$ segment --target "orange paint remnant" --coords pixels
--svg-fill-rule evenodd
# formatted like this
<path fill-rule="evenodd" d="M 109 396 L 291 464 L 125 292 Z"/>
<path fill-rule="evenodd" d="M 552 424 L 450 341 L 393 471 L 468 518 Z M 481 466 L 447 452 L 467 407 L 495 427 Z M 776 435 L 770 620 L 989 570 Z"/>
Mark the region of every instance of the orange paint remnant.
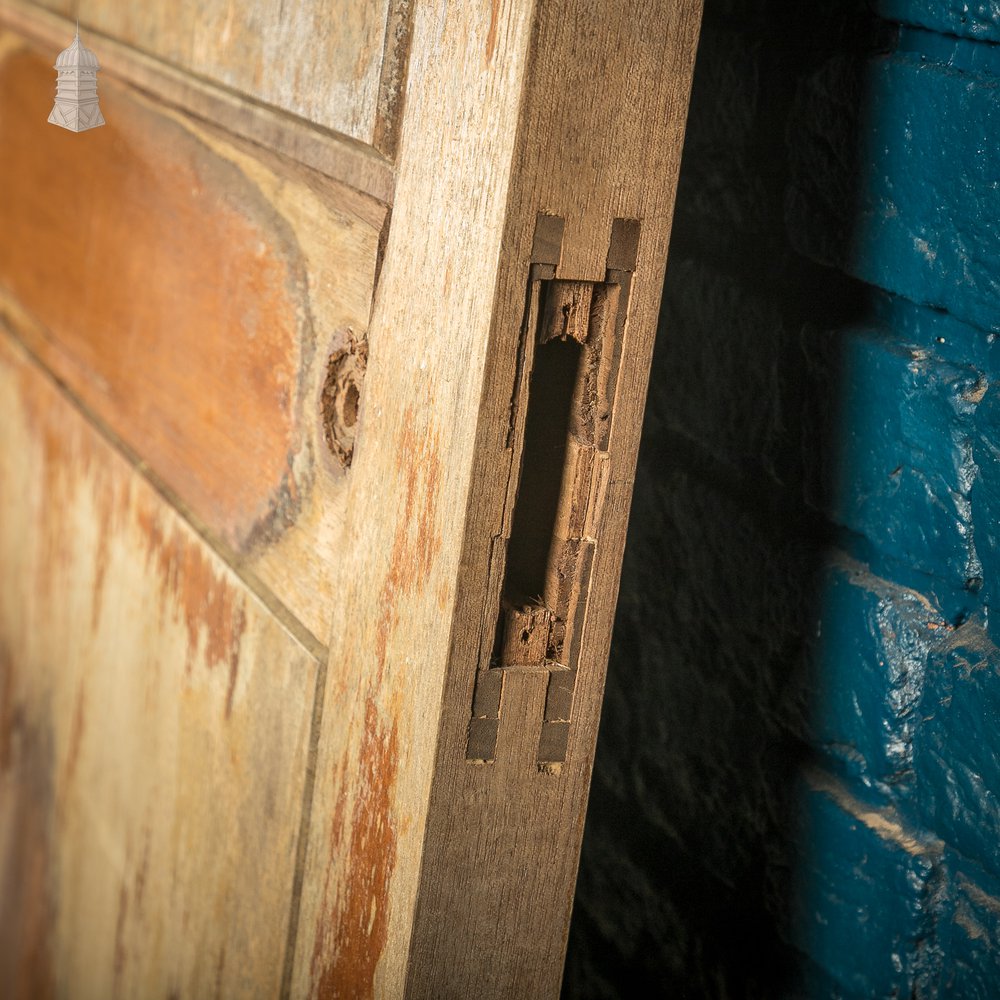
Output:
<path fill-rule="evenodd" d="M 441 463 L 438 451 L 438 435 L 436 430 L 417 432 L 413 408 L 409 407 L 403 417 L 403 429 L 396 452 L 397 469 L 405 478 L 405 494 L 402 514 L 398 521 L 390 557 L 389 569 L 380 595 L 376 628 L 377 684 L 382 680 L 389 639 L 396 625 L 399 599 L 424 586 L 430 573 L 434 557 L 440 548 L 440 538 L 436 528 L 437 496 L 441 483 Z"/>
<path fill-rule="evenodd" d="M 301 448 L 302 370 L 311 338 L 306 290 L 295 237 L 252 181 L 174 120 L 154 110 L 112 79 L 101 84 L 114 111 L 105 127 L 79 135 L 51 127 L 26 95 L 52 91 L 51 61 L 26 48 L 12 51 L 0 64 L 0 207 L 5 237 L 0 242 L 0 271 L 7 290 L 47 331 L 31 344 L 58 376 L 130 446 L 209 527 L 237 549 L 284 529 L 296 517 L 303 482 L 295 484 L 289 466 Z"/>
<path fill-rule="evenodd" d="M 234 587 L 223 571 L 218 567 L 201 544 L 174 528 L 169 534 L 164 531 L 159 517 L 149 510 L 141 509 L 136 513 L 146 541 L 148 557 L 155 561 L 164 590 L 173 600 L 187 629 L 189 670 L 194 657 L 201 652 L 209 668 L 225 665 L 229 673 L 225 715 L 229 718 L 236 684 L 241 643 L 246 624 L 245 595 L 241 589 Z"/>
<path fill-rule="evenodd" d="M 392 794 L 397 772 L 398 744 L 395 723 L 387 731 L 373 699 L 366 701 L 365 724 L 351 820 L 349 854 L 327 925 L 316 937 L 312 963 L 313 995 L 318 1000 L 341 998 L 356 1000 L 373 997 L 376 968 L 387 941 L 389 914 L 389 887 L 396 859 L 396 832 L 393 825 Z M 333 818 L 332 842 L 335 848 L 344 843 L 343 808 L 337 809 Z M 324 913 L 329 909 L 327 901 L 331 881 L 329 873 L 324 893 Z M 323 966 L 324 953 L 331 957 Z"/>
<path fill-rule="evenodd" d="M 358 772 L 350 783 L 356 790 L 349 832 L 345 829 L 344 802 L 339 800 L 332 819 L 329 856 L 334 862 L 325 877 L 323 913 L 328 915 L 315 940 L 312 960 L 313 996 L 322 1000 L 340 997 L 361 998 L 373 996 L 375 971 L 388 937 L 389 891 L 396 858 L 397 831 L 393 792 L 398 768 L 398 736 L 395 720 L 388 727 L 375 699 L 385 674 L 390 641 L 399 621 L 401 601 L 425 586 L 441 543 L 437 527 L 437 502 L 442 473 L 437 431 L 420 428 L 412 407 L 403 416 L 401 437 L 396 451 L 397 471 L 405 483 L 403 501 L 390 554 L 389 565 L 378 603 L 375 646 L 376 662 L 365 704 L 365 727 L 360 746 Z"/>
<path fill-rule="evenodd" d="M 487 36 L 486 45 L 486 50 L 484 64 L 488 66 L 492 62 L 496 49 L 498 34 L 498 20 L 499 16 L 500 0 L 491 0 L 491 8 L 490 23 Z"/>
<path fill-rule="evenodd" d="M 241 606 L 236 609 L 232 631 L 229 641 L 229 678 L 226 698 L 225 717 L 227 721 L 231 716 L 240 660 L 240 641 L 246 626 L 246 618 L 244 608 Z"/>

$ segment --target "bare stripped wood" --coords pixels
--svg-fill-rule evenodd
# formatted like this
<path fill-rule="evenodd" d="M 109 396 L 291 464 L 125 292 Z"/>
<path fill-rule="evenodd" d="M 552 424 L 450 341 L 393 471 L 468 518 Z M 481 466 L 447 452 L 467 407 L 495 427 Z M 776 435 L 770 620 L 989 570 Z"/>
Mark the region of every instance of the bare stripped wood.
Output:
<path fill-rule="evenodd" d="M 265 993 L 276 989 L 275 927 L 289 939 L 281 991 L 288 996 L 536 997 L 558 992 L 701 2 L 632 0 L 608 6 L 580 0 L 493 0 L 488 4 L 349 4 L 357 15 L 356 103 L 337 106 L 328 83 L 343 68 L 326 7 L 299 4 L 284 28 L 272 22 L 277 5 L 131 5 L 83 0 L 81 20 L 180 68 L 175 78 L 124 54 L 177 95 L 222 93 L 182 79 L 189 70 L 266 101 L 300 100 L 351 123 L 386 153 L 399 146 L 393 218 L 369 325 L 383 206 L 108 79 L 101 92 L 108 125 L 63 148 L 34 128 L 20 96 L 40 88 L 45 62 L 10 35 L 0 37 L 0 135 L 15 164 L 0 168 L 0 220 L 16 225 L 16 240 L 0 239 L 0 314 L 120 450 L 141 458 L 161 493 L 129 471 L 127 500 L 105 519 L 93 513 L 110 491 L 78 449 L 86 425 L 72 409 L 68 444 L 49 461 L 58 508 L 82 541 L 49 511 L 36 555 L 29 520 L 44 516 L 38 490 L 6 543 L 61 603 L 49 637 L 38 619 L 0 618 L 20 701 L 12 718 L 53 719 L 57 762 L 74 742 L 71 705 L 82 675 L 44 665 L 102 652 L 109 699 L 118 685 L 167 762 L 179 759 L 170 719 L 208 719 L 191 737 L 208 763 L 192 782 L 203 842 L 248 826 L 245 807 L 267 813 L 263 854 L 286 858 L 282 836 L 297 809 L 274 793 L 270 776 L 288 765 L 290 793 L 305 793 L 298 866 L 286 898 L 266 885 L 258 905 Z M 144 935 L 163 914 L 183 926 L 184 909 L 166 892 L 151 910 L 149 876 L 124 882 L 130 909 L 104 902 L 101 887 L 84 881 L 50 905 L 45 851 L 18 855 L 27 928 L 56 927 L 55 946 L 38 931 L 17 954 L 57 953 L 56 986 L 85 966 L 69 937 L 97 908 L 96 995 L 108 993 L 108 954 L 133 970 L 120 995 L 144 995 L 165 977 L 196 996 L 208 992 L 206 963 L 190 944 L 128 965 L 138 937 L 115 946 L 115 933 Z M 568 411 L 552 425 L 555 510 L 547 526 L 514 517 L 536 449 L 527 430 L 530 403 L 546 395 L 534 354 L 568 348 L 577 368 L 556 372 Z M 191 686 L 213 677 L 225 716 L 230 674 L 206 665 L 237 642 L 240 678 L 264 676 L 243 663 L 251 617 L 272 662 L 252 747 L 237 753 Z M 165 527 L 152 543 L 133 496 L 149 496 L 151 523 L 172 525 L 234 594 L 212 630 L 178 597 L 194 556 L 159 556 Z M 280 602 L 330 645 L 327 673 L 317 690 L 315 796 L 305 767 L 303 694 L 281 670 L 297 645 Z M 74 825 L 60 842 L 78 871 L 77 843 L 93 850 L 101 815 L 117 816 L 128 769 L 99 750 L 80 774 L 77 802 L 96 790 L 93 830 Z M 229 853 L 215 874 L 200 867 L 219 857 L 188 842 L 179 885 L 203 875 L 209 895 L 187 907 L 195 941 L 231 897 L 251 909 L 246 884 L 230 891 Z M 527 537 L 542 569 L 539 587 L 501 623 L 509 552 Z M 0 845 L 45 843 L 49 798 L 16 828 L 9 812 Z M 142 573 L 121 554 L 99 574 L 87 541 L 93 520 L 109 524 L 107 551 L 141 554 Z M 222 962 L 223 991 L 241 995 L 240 969 L 256 974 L 241 945 Z M 28 420 L 13 421 L 10 468 L 39 451 Z M 14 769 L 27 787 L 47 789 L 48 759 L 38 750 Z M 166 768 L 166 802 L 151 841 L 185 826 Z M 330 63 L 305 59 L 296 85 L 293 65 L 310 19 Z M 118 632 L 101 631 L 110 587 L 133 616 Z M 53 209 L 37 193 L 80 172 L 76 203 L 60 193 Z M 150 655 L 164 686 L 132 695 Z M 213 544 L 214 554 L 161 502 L 165 493 Z M 265 144 L 291 134 L 243 116 Z M 120 866 L 144 849 L 139 835 L 109 857 Z M 37 648 L 46 654 L 27 682 L 19 671 Z M 220 773 L 228 783 L 218 806 L 205 790 Z M 216 590 L 204 585 L 195 611 L 210 614 Z M 257 588 L 275 614 L 270 618 L 242 584 Z M 383 21 L 375 49 L 366 17 Z"/>
<path fill-rule="evenodd" d="M 365 434 L 352 469 L 339 602 L 334 618 L 325 712 L 344 723 L 323 725 L 293 984 L 296 996 L 552 997 L 558 993 L 648 366 L 660 291 L 700 10 L 697 0 L 596 5 L 579 0 L 551 2 L 417 7 L 392 225 L 372 324 Z M 495 764 L 470 764 L 466 754 L 481 638 L 488 613 L 492 546 L 504 520 L 512 455 L 510 425 L 531 261 L 567 282 L 602 282 L 630 256 L 635 270 L 617 392 L 607 449 L 607 480 L 586 528 L 597 539 L 569 741 L 562 766 L 539 769 L 539 736 L 546 714 L 549 671 L 503 671 L 499 688 L 481 694 L 499 701 Z M 568 700 L 564 691 L 552 701 L 552 723 L 565 726 Z M 540 213 L 563 221 L 535 228 Z"/>
<path fill-rule="evenodd" d="M 86 38 L 99 53 L 101 82 L 111 75 L 153 95 L 159 100 L 216 125 L 224 126 L 228 132 L 287 156 L 381 202 L 391 204 L 394 180 L 392 164 L 368 145 L 330 131 L 278 109 L 254 101 L 210 81 L 175 68 L 109 36 L 95 32 Z M 76 23 L 68 16 L 59 16 L 25 0 L 0 0 L 0 25 L 37 42 L 45 51 L 59 52 L 72 36 Z M 378 148 L 389 154 L 394 147 L 403 100 L 403 82 L 396 87 L 382 89 L 382 100 L 392 107 L 376 120 L 390 134 Z M 383 73 L 394 72 L 404 81 L 407 48 L 401 40 L 396 44 L 394 60 L 383 63 Z M 406 11 L 393 8 L 390 26 L 393 38 L 405 38 L 409 22 Z M 45 5 L 73 17 L 74 3 Z"/>
<path fill-rule="evenodd" d="M 9 33 L 0 36 L 0 189 L 0 312 L 7 314 L 34 351 L 110 430 L 146 462 L 159 481 L 239 566 L 256 575 L 322 643 L 327 637 L 334 598 L 328 572 L 340 541 L 344 496 L 344 473 L 324 439 L 321 397 L 329 357 L 366 333 L 385 207 L 322 176 L 171 111 L 114 81 L 101 82 L 101 98 L 108 124 L 80 137 L 52 127 L 24 95 L 51 91 L 51 61 Z"/>
<path fill-rule="evenodd" d="M 287 633 L 135 470 L 101 438 L 11 338 L 0 329 L 0 839 L 0 981 L 5 998 L 31 1000 L 48 997 L 277 996 L 286 948 L 318 662 Z"/>
<path fill-rule="evenodd" d="M 583 0 L 538 4 L 515 154 L 478 433 L 435 775 L 424 844 L 422 875 L 413 931 L 407 995 L 417 997 L 556 996 L 559 988 L 620 569 L 643 406 L 662 282 L 701 7 L 699 0 L 632 0 L 598 7 Z M 606 486 L 587 533 L 594 539 L 594 553 L 564 758 L 557 766 L 545 765 L 545 746 L 540 749 L 549 679 L 544 673 L 504 672 L 494 762 L 480 765 L 466 760 L 466 743 L 491 550 L 508 502 L 504 469 L 518 459 L 509 448 L 508 431 L 526 286 L 534 255 L 538 214 L 564 219 L 556 279 L 603 283 L 630 254 L 635 260 L 626 322 L 620 332 L 620 359 L 606 451 Z"/>
<path fill-rule="evenodd" d="M 192 74 L 205 77 L 231 89 L 373 146 L 393 132 L 380 116 L 397 114 L 403 103 L 396 99 L 403 86 L 408 32 L 399 30 L 398 19 L 409 7 L 407 0 L 332 0 L 328 3 L 286 3 L 274 0 L 250 4 L 221 0 L 146 0 L 142 3 L 123 3 L 118 0 L 79 0 L 77 12 L 83 27 L 106 34 Z"/>
<path fill-rule="evenodd" d="M 393 216 L 370 331 L 370 352 L 360 438 L 350 474 L 346 542 L 334 572 L 338 581 L 315 793 L 291 996 L 401 996 L 405 985 L 410 939 L 461 546 L 512 156 L 531 25 L 531 5 L 518 1 L 492 4 L 417 4 L 403 129 Z"/>

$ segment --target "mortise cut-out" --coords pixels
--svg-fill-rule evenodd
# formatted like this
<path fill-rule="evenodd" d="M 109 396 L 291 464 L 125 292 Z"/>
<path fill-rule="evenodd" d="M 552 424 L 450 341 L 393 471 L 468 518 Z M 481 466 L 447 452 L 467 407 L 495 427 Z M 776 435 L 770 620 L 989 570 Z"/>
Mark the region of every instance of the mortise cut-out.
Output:
<path fill-rule="evenodd" d="M 631 278 L 638 250 L 639 224 L 634 220 L 614 220 L 605 282 L 574 281 L 555 277 L 561 254 L 563 219 L 538 216 L 507 441 L 511 475 L 507 498 L 493 542 L 489 590 L 466 754 L 471 762 L 495 761 L 505 672 L 543 672 L 549 675 L 544 718 L 526 723 L 538 727 L 538 767 L 555 775 L 567 755 L 580 642 L 607 473 L 607 451 Z"/>
<path fill-rule="evenodd" d="M 532 376 L 523 446 L 521 475 L 511 534 L 508 544 L 505 581 L 503 591 L 504 600 L 514 606 L 536 602 L 548 603 L 561 548 L 555 536 L 564 488 L 563 482 L 569 450 L 570 416 L 582 354 L 580 345 L 573 341 L 553 340 L 538 350 Z M 532 620 L 525 619 L 522 627 L 512 629 L 515 634 L 509 637 L 526 646 L 533 631 Z"/>

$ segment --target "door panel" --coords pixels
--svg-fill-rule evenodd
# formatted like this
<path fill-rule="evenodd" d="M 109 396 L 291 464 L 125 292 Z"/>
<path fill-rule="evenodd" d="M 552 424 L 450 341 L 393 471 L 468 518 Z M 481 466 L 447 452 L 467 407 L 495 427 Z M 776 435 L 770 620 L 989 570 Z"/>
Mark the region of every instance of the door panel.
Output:
<path fill-rule="evenodd" d="M 404 72 L 397 64 L 405 50 L 405 11 L 409 4 L 387 0 L 336 0 L 320 5 L 269 0 L 250 4 L 224 0 L 145 0 L 141 3 L 126 3 L 119 0 L 79 0 L 77 13 L 83 27 L 106 34 L 181 68 L 366 143 L 381 147 L 392 128 L 387 120 L 394 115 Z"/>
<path fill-rule="evenodd" d="M 227 995 L 274 996 L 281 978 L 305 785 L 309 730 L 318 664 L 138 473 L 97 434 L 8 334 L 0 332 L 0 512 L 0 858 L 0 977 L 6 996 L 134 997 Z"/>
<path fill-rule="evenodd" d="M 75 135 L 46 124 L 56 53 L 73 37 L 70 19 L 27 0 L 0 3 L 0 500 L 0 961 L 16 996 L 546 997 L 558 991 L 700 12 L 700 0 L 493 0 L 481 3 L 387 0 L 143 3 L 79 0 L 83 40 L 98 52 L 105 127 Z"/>
<path fill-rule="evenodd" d="M 342 519 L 344 469 L 325 440 L 321 406 L 329 359 L 366 335 L 384 207 L 321 175 L 177 114 L 114 80 L 102 81 L 100 95 L 108 125 L 79 135 L 52 127 L 24 95 L 51 90 L 51 59 L 7 33 L 0 35 L 0 132 L 6 153 L 0 160 L 0 311 L 18 317 L 18 329 L 41 359 L 121 442 L 141 457 L 173 499 L 268 587 L 322 644 L 330 628 L 328 573 Z"/>

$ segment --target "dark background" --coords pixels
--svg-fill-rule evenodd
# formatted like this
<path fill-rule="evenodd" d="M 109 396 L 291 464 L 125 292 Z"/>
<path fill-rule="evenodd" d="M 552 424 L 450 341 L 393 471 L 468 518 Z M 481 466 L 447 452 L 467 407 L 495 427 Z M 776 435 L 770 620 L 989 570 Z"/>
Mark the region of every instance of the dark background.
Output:
<path fill-rule="evenodd" d="M 836 266 L 850 248 L 862 161 L 857 130 L 865 99 L 862 66 L 893 47 L 896 29 L 862 3 L 777 0 L 706 0 L 668 267 L 565 975 L 563 998 L 839 996 L 838 988 L 790 940 L 797 858 L 797 774 L 810 758 L 808 723 L 815 686 L 812 647 L 829 551 L 843 532 L 827 511 L 834 482 L 843 333 L 870 313 L 870 290 Z"/>

